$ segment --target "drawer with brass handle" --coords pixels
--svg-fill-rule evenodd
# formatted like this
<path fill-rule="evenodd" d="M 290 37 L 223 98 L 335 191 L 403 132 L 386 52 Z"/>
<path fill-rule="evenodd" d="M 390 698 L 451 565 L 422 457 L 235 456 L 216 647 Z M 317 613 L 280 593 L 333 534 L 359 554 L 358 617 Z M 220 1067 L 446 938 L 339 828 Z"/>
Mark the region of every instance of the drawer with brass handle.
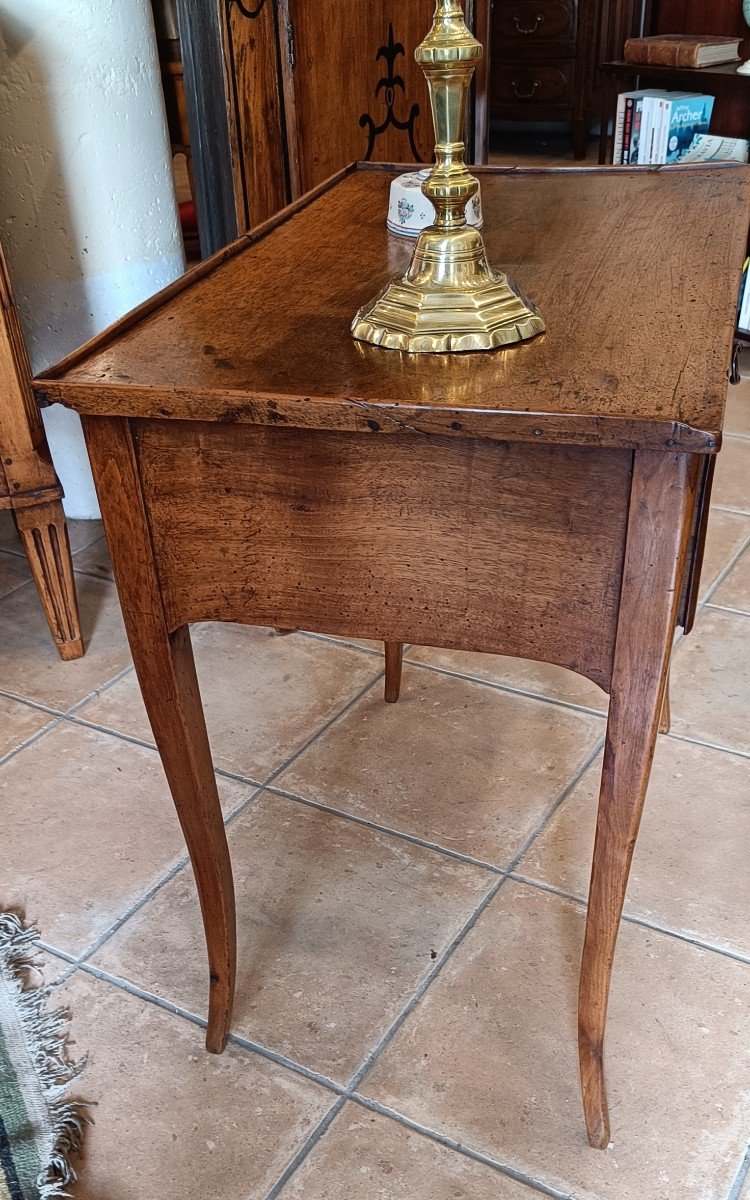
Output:
<path fill-rule="evenodd" d="M 574 9 L 562 0 L 512 0 L 495 5 L 493 11 L 493 44 L 527 42 L 534 44 L 555 40 L 572 43 L 574 36 Z"/>
<path fill-rule="evenodd" d="M 572 62 L 563 61 L 554 64 L 548 63 L 529 64 L 517 62 L 500 62 L 493 64 L 492 81 L 492 105 L 512 105 L 520 103 L 542 106 L 565 105 L 569 100 L 572 77 Z"/>

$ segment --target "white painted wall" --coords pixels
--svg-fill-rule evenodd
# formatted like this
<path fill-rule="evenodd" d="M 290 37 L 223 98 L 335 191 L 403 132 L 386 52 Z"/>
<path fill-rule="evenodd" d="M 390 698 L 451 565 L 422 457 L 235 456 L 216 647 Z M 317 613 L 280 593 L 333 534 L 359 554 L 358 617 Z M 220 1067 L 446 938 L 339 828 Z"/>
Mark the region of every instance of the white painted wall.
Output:
<path fill-rule="evenodd" d="M 150 0 L 0 0 L 0 238 L 7 258 L 34 371 L 43 370 L 180 274 L 184 265 Z M 78 416 L 56 404 L 43 412 L 53 457 L 66 494 L 65 508 L 69 517 L 95 517 L 98 510 Z"/>

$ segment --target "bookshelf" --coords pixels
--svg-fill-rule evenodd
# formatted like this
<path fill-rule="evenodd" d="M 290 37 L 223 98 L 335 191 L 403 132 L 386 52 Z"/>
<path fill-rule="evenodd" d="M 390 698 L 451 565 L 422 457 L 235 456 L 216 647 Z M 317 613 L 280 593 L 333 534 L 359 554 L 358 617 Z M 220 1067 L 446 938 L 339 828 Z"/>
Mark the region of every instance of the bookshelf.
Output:
<path fill-rule="evenodd" d="M 738 63 L 723 64 L 713 67 L 685 68 L 627 63 L 623 61 L 613 61 L 602 64 L 602 106 L 599 151 L 599 164 L 611 162 L 617 96 L 622 91 L 645 87 L 663 87 L 672 90 L 688 90 L 712 94 L 718 98 L 712 123 L 712 131 L 726 136 L 747 137 L 750 126 L 750 77 L 737 72 Z M 741 124 L 735 120 L 735 112 L 741 112 Z"/>

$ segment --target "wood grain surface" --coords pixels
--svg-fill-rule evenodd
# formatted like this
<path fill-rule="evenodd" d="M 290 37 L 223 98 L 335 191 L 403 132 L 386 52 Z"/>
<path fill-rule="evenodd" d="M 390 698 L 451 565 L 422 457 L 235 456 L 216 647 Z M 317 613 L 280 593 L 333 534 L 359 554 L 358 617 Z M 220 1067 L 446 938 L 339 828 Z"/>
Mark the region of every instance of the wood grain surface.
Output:
<path fill-rule="evenodd" d="M 402 430 L 499 438 L 714 452 L 719 444 L 738 283 L 750 208 L 750 168 L 730 164 L 708 168 L 481 170 L 488 248 L 494 264 L 505 268 L 542 310 L 549 331 L 530 343 L 482 355 L 409 356 L 356 343 L 349 334 L 354 312 L 408 264 L 413 244 L 387 232 L 384 223 L 391 172 L 374 168 L 357 170 L 241 247 L 136 321 L 114 329 L 94 347 L 36 385 L 41 395 L 68 403 L 82 412 L 354 429 L 378 433 Z"/>
<path fill-rule="evenodd" d="M 169 628 L 197 620 L 225 620 L 428 645 L 491 651 L 556 662 L 575 669 L 607 688 L 611 669 L 632 453 L 494 443 L 396 435 L 388 439 L 360 435 L 144 420 L 136 423 L 135 444 Z"/>

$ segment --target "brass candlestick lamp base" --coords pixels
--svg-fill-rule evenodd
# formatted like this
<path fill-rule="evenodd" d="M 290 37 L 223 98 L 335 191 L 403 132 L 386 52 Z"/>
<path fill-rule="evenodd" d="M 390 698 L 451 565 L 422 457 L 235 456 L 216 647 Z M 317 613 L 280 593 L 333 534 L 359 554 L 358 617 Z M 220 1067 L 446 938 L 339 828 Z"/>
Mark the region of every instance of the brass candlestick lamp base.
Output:
<path fill-rule="evenodd" d="M 430 33 L 415 54 L 427 77 L 437 134 L 436 163 L 422 190 L 437 210 L 435 224 L 421 232 L 408 273 L 390 283 L 383 293 L 358 313 L 351 330 L 356 339 L 410 353 L 434 353 L 488 350 L 534 337 L 546 329 L 541 315 L 506 276 L 490 267 L 481 234 L 467 225 L 465 207 L 478 190 L 478 183 L 465 167 L 463 141 L 468 91 L 477 62 L 484 50 L 466 26 L 460 0 L 437 0 L 435 19 Z"/>

